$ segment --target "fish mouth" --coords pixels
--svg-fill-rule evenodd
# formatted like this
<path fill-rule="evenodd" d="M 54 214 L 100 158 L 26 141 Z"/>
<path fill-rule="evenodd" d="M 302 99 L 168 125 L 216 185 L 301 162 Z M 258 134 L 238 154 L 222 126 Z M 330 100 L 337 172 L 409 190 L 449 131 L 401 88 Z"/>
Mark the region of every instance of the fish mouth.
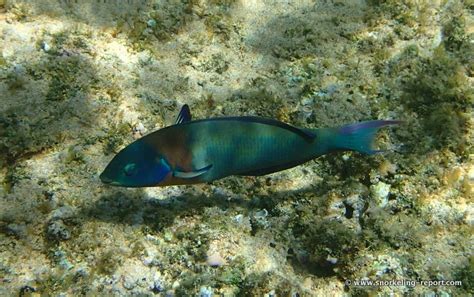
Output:
<path fill-rule="evenodd" d="M 102 173 L 99 177 L 102 182 L 102 183 L 110 185 L 114 185 L 115 186 L 119 185 L 119 183 L 113 180 L 106 176 Z"/>

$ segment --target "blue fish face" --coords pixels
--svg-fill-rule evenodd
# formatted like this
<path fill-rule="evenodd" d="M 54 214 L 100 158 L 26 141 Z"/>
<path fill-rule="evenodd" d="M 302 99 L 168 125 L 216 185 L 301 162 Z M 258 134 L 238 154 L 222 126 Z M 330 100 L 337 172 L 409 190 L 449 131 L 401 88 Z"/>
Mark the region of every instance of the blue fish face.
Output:
<path fill-rule="evenodd" d="M 100 175 L 101 182 L 115 186 L 132 187 L 144 187 L 155 186 L 165 179 L 171 171 L 171 169 L 166 159 L 157 152 L 152 147 L 139 140 L 134 142 L 119 152 Z"/>

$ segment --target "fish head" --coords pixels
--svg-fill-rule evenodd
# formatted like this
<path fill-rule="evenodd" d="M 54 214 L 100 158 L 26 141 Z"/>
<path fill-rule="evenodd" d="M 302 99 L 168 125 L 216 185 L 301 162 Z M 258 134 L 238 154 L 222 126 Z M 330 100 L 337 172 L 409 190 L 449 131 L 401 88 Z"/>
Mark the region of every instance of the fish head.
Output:
<path fill-rule="evenodd" d="M 100 178 L 103 183 L 115 186 L 130 187 L 144 187 L 155 186 L 164 180 L 171 173 L 171 169 L 165 157 L 163 156 L 152 147 L 143 141 L 137 140 L 120 151 L 111 161 L 100 175 Z"/>

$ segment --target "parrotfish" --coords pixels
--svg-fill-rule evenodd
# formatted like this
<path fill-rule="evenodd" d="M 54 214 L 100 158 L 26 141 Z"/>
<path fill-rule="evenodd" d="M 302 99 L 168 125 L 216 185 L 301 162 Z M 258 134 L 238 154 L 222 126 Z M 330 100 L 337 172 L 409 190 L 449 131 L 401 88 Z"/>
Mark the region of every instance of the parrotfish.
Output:
<path fill-rule="evenodd" d="M 295 127 L 277 120 L 252 116 L 232 117 L 222 117 L 198 120 L 191 120 L 191 114 L 188 105 L 183 105 L 175 124 L 155 131 L 133 142 L 119 152 L 107 166 L 100 176 L 102 182 L 110 185 L 128 187 L 144 187 L 192 184 L 209 182 L 233 175 L 242 176 L 261 176 L 294 167 L 320 156 L 334 151 L 351 150 L 366 154 L 373 154 L 380 151 L 371 149 L 371 144 L 378 129 L 382 127 L 400 123 L 395 120 L 376 120 L 357 123 L 335 128 L 308 129 Z"/>

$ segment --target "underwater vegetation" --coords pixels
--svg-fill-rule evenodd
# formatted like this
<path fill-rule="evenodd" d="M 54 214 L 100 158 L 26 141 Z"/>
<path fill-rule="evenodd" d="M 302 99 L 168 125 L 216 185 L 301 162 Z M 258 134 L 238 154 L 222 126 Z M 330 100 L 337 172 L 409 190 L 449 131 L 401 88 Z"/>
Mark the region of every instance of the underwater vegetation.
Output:
<path fill-rule="evenodd" d="M 472 228 L 474 223 L 473 92 L 473 1 L 298 1 L 291 4 L 281 2 L 204 0 L 158 1 L 38 1 L 0 0 L 0 247 L 0 296 L 82 295 L 139 296 L 358 296 L 413 295 L 468 296 L 474 294 Z M 317 129 L 379 119 L 398 119 L 404 121 L 394 129 L 381 129 L 373 144 L 386 152 L 369 156 L 353 152 L 334 152 L 297 167 L 264 176 L 229 177 L 208 183 L 160 188 L 114 188 L 102 184 L 98 175 L 121 149 L 147 134 L 173 124 L 180 107 L 186 103 L 197 120 L 221 116 L 255 116 L 272 118 L 295 126 Z M 406 280 L 461 281 L 453 285 L 357 286 L 346 280 Z"/>

